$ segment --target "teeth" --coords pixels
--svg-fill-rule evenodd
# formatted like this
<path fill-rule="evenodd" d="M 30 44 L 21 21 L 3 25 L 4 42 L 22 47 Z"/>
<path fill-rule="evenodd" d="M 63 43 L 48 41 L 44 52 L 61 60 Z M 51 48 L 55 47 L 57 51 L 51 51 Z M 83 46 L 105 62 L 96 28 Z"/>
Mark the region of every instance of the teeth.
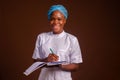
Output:
<path fill-rule="evenodd" d="M 60 27 L 58 25 L 54 25 L 56 26 L 52 26 L 55 27 Z"/>

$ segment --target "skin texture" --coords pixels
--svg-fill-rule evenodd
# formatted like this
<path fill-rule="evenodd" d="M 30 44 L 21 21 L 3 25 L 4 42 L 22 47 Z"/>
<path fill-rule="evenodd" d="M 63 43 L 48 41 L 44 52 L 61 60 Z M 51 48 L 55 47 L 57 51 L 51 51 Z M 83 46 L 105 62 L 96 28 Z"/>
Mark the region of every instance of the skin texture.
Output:
<path fill-rule="evenodd" d="M 59 33 L 63 32 L 64 28 L 63 30 L 65 23 L 66 25 L 66 19 L 63 14 L 59 11 L 54 11 L 51 15 L 51 17 L 49 21 L 49 23 L 50 27 L 54 34 L 61 34 Z M 60 68 L 63 70 L 68 71 L 73 71 L 77 69 L 78 69 L 79 65 L 80 64 L 71 63 L 71 64 L 63 65 L 56 66 Z M 60 57 L 55 54 L 52 54 L 50 53 L 47 58 L 43 59 L 36 59 L 35 61 L 49 62 L 58 61 L 59 58 Z M 51 67 L 57 67 L 55 66 L 53 66 Z"/>

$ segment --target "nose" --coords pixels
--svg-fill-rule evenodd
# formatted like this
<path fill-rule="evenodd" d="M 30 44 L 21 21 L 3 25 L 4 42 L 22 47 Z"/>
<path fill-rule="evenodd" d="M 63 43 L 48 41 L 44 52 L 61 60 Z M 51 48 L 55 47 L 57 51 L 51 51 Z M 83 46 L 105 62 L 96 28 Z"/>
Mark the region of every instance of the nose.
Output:
<path fill-rule="evenodd" d="M 54 20 L 53 24 L 58 24 L 60 22 L 58 20 Z"/>

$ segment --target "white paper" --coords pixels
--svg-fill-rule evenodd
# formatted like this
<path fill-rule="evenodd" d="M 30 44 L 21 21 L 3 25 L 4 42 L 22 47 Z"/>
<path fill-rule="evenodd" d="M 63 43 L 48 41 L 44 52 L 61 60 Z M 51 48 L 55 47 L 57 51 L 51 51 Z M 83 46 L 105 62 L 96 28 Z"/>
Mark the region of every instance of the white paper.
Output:
<path fill-rule="evenodd" d="M 40 68 L 41 67 L 45 66 L 43 65 L 52 66 L 62 64 L 66 62 L 67 61 L 58 61 L 54 62 L 36 62 L 34 63 L 29 67 L 25 70 L 26 71 L 22 73 L 25 74 L 27 76 L 33 72 L 34 71 Z"/>
<path fill-rule="evenodd" d="M 34 71 L 41 67 L 45 65 L 45 63 L 43 62 L 36 62 L 32 64 L 29 68 L 25 70 L 24 74 L 27 76 Z"/>

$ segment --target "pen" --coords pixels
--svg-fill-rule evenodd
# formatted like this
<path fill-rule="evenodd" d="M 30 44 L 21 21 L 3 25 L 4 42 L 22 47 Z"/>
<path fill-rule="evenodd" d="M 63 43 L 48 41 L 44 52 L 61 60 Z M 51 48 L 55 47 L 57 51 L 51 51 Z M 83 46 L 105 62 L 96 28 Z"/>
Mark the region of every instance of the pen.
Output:
<path fill-rule="evenodd" d="M 51 53 L 54 54 L 53 50 L 50 48 Z"/>

